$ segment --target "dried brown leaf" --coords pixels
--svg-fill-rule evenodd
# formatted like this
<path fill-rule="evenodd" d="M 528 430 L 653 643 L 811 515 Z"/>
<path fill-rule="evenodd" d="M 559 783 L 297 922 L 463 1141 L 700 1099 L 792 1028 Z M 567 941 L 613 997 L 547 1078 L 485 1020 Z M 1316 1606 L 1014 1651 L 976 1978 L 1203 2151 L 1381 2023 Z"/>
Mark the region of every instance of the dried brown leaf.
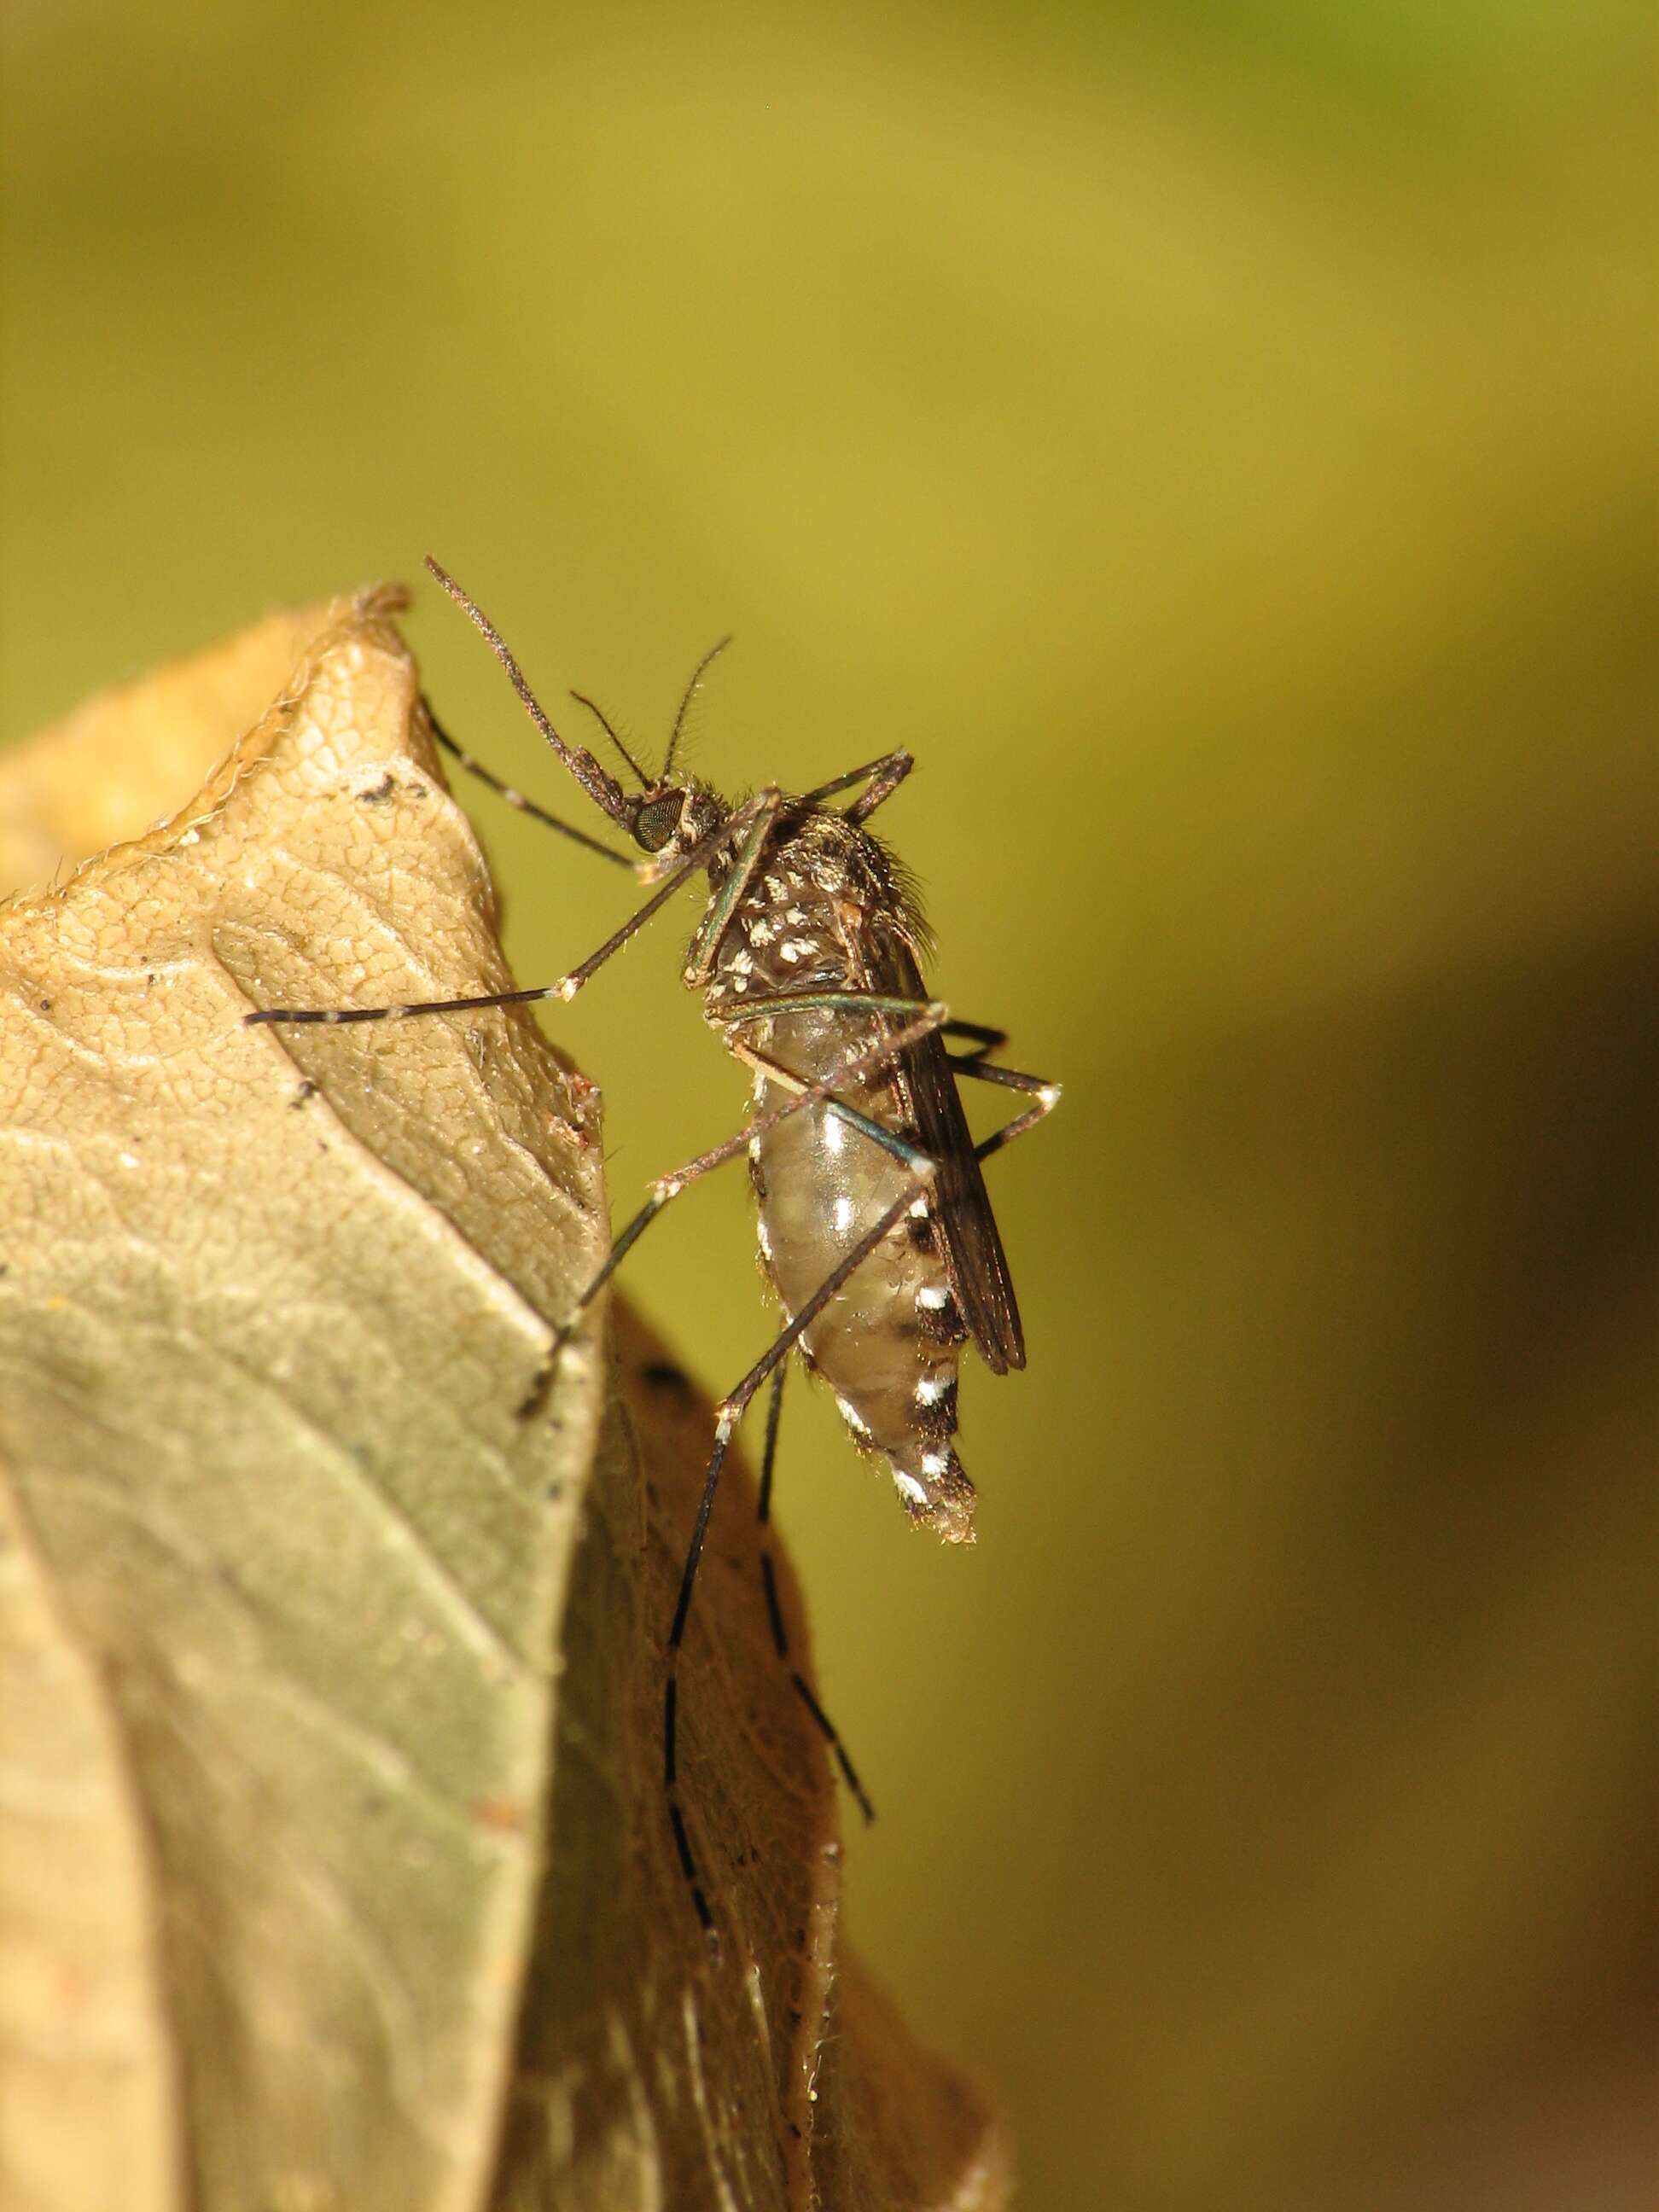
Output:
<path fill-rule="evenodd" d="M 0 2170 L 21 2205 L 285 2208 L 988 2206 L 1000 2202 L 1000 2141 L 960 2080 L 920 2057 L 860 1980 L 836 1982 L 838 1840 L 823 1749 L 771 1654 L 757 1579 L 752 1498 L 737 1469 L 717 1510 L 685 1663 L 687 1792 L 726 1954 L 708 1960 L 674 1860 L 659 1790 L 660 1642 L 710 1431 L 708 1413 L 622 1312 L 615 1371 L 596 1336 L 572 1348 L 543 1416 L 516 1415 L 549 1333 L 605 1249 L 595 1099 L 522 1012 L 349 1029 L 246 1029 L 250 1005 L 369 1003 L 504 986 L 488 874 L 441 780 L 390 593 L 369 594 L 258 629 L 84 710 L 0 776 L 26 856 L 115 819 L 103 762 L 137 763 L 119 801 L 129 833 L 201 769 L 296 660 L 294 680 L 180 811 L 0 912 L 0 1503 L 15 1524 L 0 1569 Z"/>

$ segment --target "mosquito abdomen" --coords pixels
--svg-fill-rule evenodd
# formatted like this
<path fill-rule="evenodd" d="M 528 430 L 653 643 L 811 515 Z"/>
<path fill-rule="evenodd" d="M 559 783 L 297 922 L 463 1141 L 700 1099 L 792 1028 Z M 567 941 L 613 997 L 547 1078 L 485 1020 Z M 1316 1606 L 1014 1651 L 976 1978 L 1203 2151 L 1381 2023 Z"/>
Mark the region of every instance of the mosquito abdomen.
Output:
<path fill-rule="evenodd" d="M 906 1511 L 950 1541 L 972 1541 L 973 1488 L 954 1451 L 959 1351 L 965 1332 L 950 1285 L 929 1196 L 922 1190 L 901 1220 L 815 1317 L 799 1341 L 807 1363 L 829 1382 L 855 1442 L 887 1457 Z M 750 1162 L 758 1201 L 761 1261 L 788 1314 L 797 1313 L 880 1216 L 915 1185 L 914 1168 L 823 1104 L 805 1109 L 752 1140 Z M 757 1048 L 806 1081 L 821 1079 L 877 1038 L 872 1018 L 826 1010 L 802 1010 L 752 1025 Z M 910 1142 L 897 1088 L 880 1075 L 844 1086 L 848 1103 Z M 787 1092 L 758 1077 L 757 1111 L 784 1103 Z"/>

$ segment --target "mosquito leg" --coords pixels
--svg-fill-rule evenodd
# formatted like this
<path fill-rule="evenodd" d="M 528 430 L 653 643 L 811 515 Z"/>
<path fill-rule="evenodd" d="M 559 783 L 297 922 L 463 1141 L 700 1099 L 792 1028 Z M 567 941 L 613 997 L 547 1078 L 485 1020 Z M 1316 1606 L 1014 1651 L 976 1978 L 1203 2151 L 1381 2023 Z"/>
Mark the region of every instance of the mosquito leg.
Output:
<path fill-rule="evenodd" d="M 756 795 L 681 860 L 642 906 L 577 968 L 550 986 L 370 1008 L 259 1009 L 243 1016 L 244 1025 L 316 1024 L 331 1025 L 484 1010 L 556 999 L 568 1004 L 594 973 L 653 917 L 676 891 L 729 840 L 745 836 L 763 810 L 775 810 L 776 793 L 768 790 Z"/>
<path fill-rule="evenodd" d="M 975 1041 L 975 1049 L 949 1060 L 955 1073 L 1037 1097 L 1037 1103 L 975 1148 L 975 1158 L 982 1161 L 1033 1128 L 1052 1111 L 1061 1096 L 1060 1087 L 1036 1076 L 989 1062 L 985 1056 L 1007 1042 L 1006 1031 L 951 1017 L 938 1024 L 942 1034 L 963 1036 Z M 780 1008 L 823 1006 L 890 1012 L 916 1003 L 864 994 L 824 992 L 797 994 L 773 999 L 732 1015 L 729 1025 L 760 1018 Z M 838 1099 L 829 1100 L 832 1110 L 904 1160 L 923 1157 L 890 1133 Z M 801 1090 L 801 1079 L 728 1035 L 727 1044 L 736 1057 L 763 1073 L 782 1088 Z M 894 1039 L 890 1049 L 902 1050 L 908 1040 Z"/>
<path fill-rule="evenodd" d="M 706 866 L 720 850 L 736 840 L 745 843 L 761 823 L 769 823 L 781 800 L 775 787 L 769 787 L 756 794 L 684 858 L 665 877 L 652 899 L 623 925 L 591 957 L 562 981 L 558 992 L 566 1000 L 573 997 L 591 975 L 636 933 L 691 875 Z"/>
<path fill-rule="evenodd" d="M 975 1158 L 982 1161 L 1033 1128 L 1052 1111 L 1061 1096 L 1060 1087 L 1042 1078 L 989 1062 L 984 1056 L 1006 1042 L 1006 1032 L 951 1018 L 938 1025 L 944 1035 L 962 1035 L 977 1041 L 977 1049 L 950 1059 L 952 1070 L 964 1077 L 1036 1096 L 1037 1103 L 975 1148 Z M 795 994 L 786 999 L 775 999 L 732 1016 L 732 1022 L 757 1018 L 777 1007 L 824 1006 L 885 1012 L 914 1005 L 915 1001 L 888 1000 L 871 994 L 828 993 Z M 832 1111 L 907 1162 L 922 1157 L 891 1133 L 836 1098 L 829 1101 Z M 784 1088 L 801 1090 L 801 1079 L 731 1036 L 726 1042 L 734 1055 Z M 902 1049 L 902 1042 L 896 1042 L 892 1049 Z"/>
<path fill-rule="evenodd" d="M 1008 1040 L 1007 1032 L 996 1028 L 954 1018 L 942 1026 L 945 1035 L 973 1040 L 975 1049 L 957 1060 L 954 1064 L 964 1069 L 1004 1047 Z"/>
<path fill-rule="evenodd" d="M 911 771 L 914 763 L 912 755 L 899 750 L 888 757 L 867 789 L 846 811 L 848 819 L 854 823 L 861 823 L 893 793 Z"/>
<path fill-rule="evenodd" d="M 831 1113 L 907 1164 L 913 1164 L 928 1156 L 876 1120 L 858 1110 L 836 1096 L 824 1101 Z M 803 1095 L 811 1088 L 804 1079 L 772 1060 L 733 1039 L 728 1039 L 728 1048 L 738 1060 L 780 1088 L 794 1094 L 799 1103 L 812 1103 Z M 751 1124 L 744 1133 L 745 1139 L 757 1124 Z M 830 1079 L 841 1080 L 839 1073 Z"/>
<path fill-rule="evenodd" d="M 520 1419 L 532 1418 L 544 1404 L 560 1356 L 589 1305 L 653 1220 L 696 1180 L 746 1151 L 757 1138 L 807 1106 L 826 1100 L 854 1125 L 908 1161 L 922 1157 L 872 1120 L 830 1097 L 838 1085 L 872 1070 L 939 1027 L 946 1018 L 946 1008 L 937 1003 L 921 1007 L 905 1026 L 836 1066 L 818 1080 L 805 1084 L 792 1078 L 787 1086 L 794 1092 L 784 1103 L 754 1118 L 743 1130 L 658 1180 L 645 1204 L 614 1240 L 605 1260 L 558 1328 L 520 1410 Z M 768 1073 L 782 1081 L 782 1072 L 757 1060 Z"/>
<path fill-rule="evenodd" d="M 1058 1100 L 1058 1087 L 1048 1086 L 1053 1095 L 1042 1098 L 1034 1106 L 975 1146 L 975 1158 L 981 1163 L 1030 1131 L 1046 1117 Z"/>
<path fill-rule="evenodd" d="M 759 1389 L 818 1314 L 895 1225 L 902 1219 L 914 1200 L 934 1181 L 938 1164 L 927 1155 L 913 1152 L 913 1181 L 841 1261 L 727 1398 L 716 1407 L 717 1425 L 732 1429 Z"/>
<path fill-rule="evenodd" d="M 731 1438 L 746 1407 L 768 1376 L 779 1366 L 817 1314 L 904 1215 L 918 1192 L 930 1184 L 936 1171 L 933 1161 L 922 1158 L 910 1185 L 849 1251 L 716 1411 L 716 1436 L 685 1559 L 666 1650 L 667 1668 L 664 1704 L 664 1779 L 671 1825 L 681 1869 L 691 1893 L 694 1908 L 712 1950 L 718 1955 L 719 1937 L 691 1847 L 679 1799 L 678 1766 L 678 1668 L 696 1579 L 719 1479 Z"/>
<path fill-rule="evenodd" d="M 738 844 L 729 876 L 713 899 L 694 939 L 681 978 L 686 988 L 703 988 L 711 981 L 720 939 L 732 916 L 761 863 L 767 840 L 781 802 L 781 795 L 775 787 L 758 796 L 765 804 L 750 803 L 751 820 Z"/>
<path fill-rule="evenodd" d="M 678 1856 L 699 1923 L 714 1957 L 720 1957 L 719 1934 L 700 1877 L 679 1800 L 678 1764 L 678 1658 L 690 1607 L 692 1587 L 731 1431 L 717 1431 L 714 1450 L 708 1467 L 682 1577 L 667 1648 L 664 1705 L 664 1789 Z"/>
<path fill-rule="evenodd" d="M 981 1162 L 1032 1129 L 1052 1111 L 1061 1096 L 1060 1086 L 1033 1075 L 982 1061 L 976 1054 L 952 1060 L 952 1066 L 961 1075 L 1035 1096 L 1036 1103 L 975 1147 L 975 1158 Z"/>
<path fill-rule="evenodd" d="M 984 1060 L 977 1051 L 960 1057 L 951 1056 L 951 1064 L 957 1072 L 973 1079 L 1026 1093 L 1053 1093 L 1056 1102 L 1060 1092 L 1060 1087 L 1040 1077 Z"/>
<path fill-rule="evenodd" d="M 727 1026 L 767 1018 L 775 1013 L 805 1008 L 825 1008 L 883 1012 L 906 1011 L 923 1003 L 914 999 L 854 991 L 825 990 L 771 994 L 750 1006 L 737 1007 L 722 1013 L 721 1019 Z M 975 1050 L 953 1059 L 952 1065 L 971 1073 L 987 1056 L 1007 1044 L 1007 1031 L 952 1017 L 939 1024 L 942 1035 L 974 1040 Z"/>
<path fill-rule="evenodd" d="M 757 1519 L 763 1528 L 770 1526 L 770 1506 L 783 1388 L 787 1371 L 787 1362 L 775 1371 L 769 1407 L 760 1481 L 757 1494 Z M 775 1644 L 781 1657 L 787 1656 L 787 1641 L 777 1606 L 774 1576 L 769 1565 L 763 1567 L 769 1613 L 771 1617 Z"/>
<path fill-rule="evenodd" d="M 786 1626 L 778 1595 L 769 1534 L 771 1495 L 783 1389 L 788 1369 L 786 1360 L 775 1371 L 769 1400 L 757 1515 L 763 1533 L 760 1562 L 769 1619 L 776 1656 L 788 1669 L 791 1681 L 836 1757 L 846 1783 L 867 1823 L 874 1821 L 874 1809 L 838 1732 L 799 1668 L 793 1664 Z"/>
<path fill-rule="evenodd" d="M 720 1018 L 724 1027 L 738 1027 L 783 1012 L 823 1008 L 888 1014 L 911 1012 L 929 1003 L 914 997 L 837 989 L 770 994 L 750 1004 L 722 1010 Z M 947 1034 L 958 1025 L 947 1017 L 938 1025 Z"/>
<path fill-rule="evenodd" d="M 902 780 L 914 764 L 912 756 L 900 749 L 843 773 L 800 795 L 802 805 L 813 805 L 867 779 L 892 775 L 896 782 Z"/>
<path fill-rule="evenodd" d="M 633 870 L 635 862 L 583 830 L 560 819 L 501 778 L 461 747 L 438 720 L 428 702 L 425 703 L 428 720 L 437 743 L 456 760 L 465 770 L 497 794 L 507 804 L 577 843 L 617 864 Z"/>
<path fill-rule="evenodd" d="M 294 1009 L 259 1008 L 242 1017 L 244 1025 L 341 1024 L 398 1019 L 434 1014 L 448 1014 L 494 1009 L 573 995 L 563 988 L 568 979 L 552 986 L 430 1001 L 411 1002 L 373 1008 Z"/>
<path fill-rule="evenodd" d="M 862 822 L 891 795 L 914 768 L 914 757 L 902 748 L 842 775 L 803 794 L 801 804 L 814 805 L 866 779 L 871 779 L 869 788 L 846 811 L 846 818 L 855 823 Z"/>
<path fill-rule="evenodd" d="M 804 1079 L 747 1045 L 733 1032 L 742 1023 L 760 1018 L 775 1011 L 817 1007 L 889 1013 L 915 1012 L 921 1003 L 917 1000 L 864 993 L 826 991 L 776 995 L 754 1007 L 740 1009 L 726 1018 L 726 1044 L 735 1058 L 782 1089 L 799 1094 L 808 1088 Z M 837 1097 L 828 1099 L 829 1109 L 844 1123 L 857 1129 L 908 1165 L 927 1156 L 879 1123 Z M 881 1054 L 884 1059 L 905 1049 L 911 1040 L 902 1031 L 888 1039 Z M 945 1033 L 954 1026 L 948 1018 L 938 1025 Z M 968 1060 L 951 1063 L 967 1069 Z"/>
<path fill-rule="evenodd" d="M 728 1019 L 728 1030 L 783 1006 L 835 1006 L 872 1013 L 897 1013 L 916 1005 L 910 998 L 884 998 L 866 991 L 795 991 L 786 998 L 771 998 L 757 1006 L 746 1006 Z M 843 1099 L 830 1099 L 830 1111 L 908 1164 L 926 1156 Z M 784 1091 L 804 1091 L 803 1079 L 732 1036 L 727 1036 L 725 1046 L 734 1057 Z M 981 1022 L 939 1022 L 942 1034 L 958 1030 L 985 1040 L 981 1051 L 993 1051 L 1006 1035 L 999 1029 L 985 1029 Z M 999 1082 L 1012 1072 L 984 1067 L 977 1053 L 970 1053 L 951 1063 L 964 1075 L 979 1075 L 986 1082 Z M 1037 1088 L 1036 1075 L 1022 1075 L 1014 1084 L 1024 1091 Z M 1014 1134 L 1022 1134 L 1042 1117 L 1036 1114 L 1036 1120 L 1024 1118 Z M 890 1051 L 902 1051 L 906 1042 L 901 1037 L 890 1044 Z"/>

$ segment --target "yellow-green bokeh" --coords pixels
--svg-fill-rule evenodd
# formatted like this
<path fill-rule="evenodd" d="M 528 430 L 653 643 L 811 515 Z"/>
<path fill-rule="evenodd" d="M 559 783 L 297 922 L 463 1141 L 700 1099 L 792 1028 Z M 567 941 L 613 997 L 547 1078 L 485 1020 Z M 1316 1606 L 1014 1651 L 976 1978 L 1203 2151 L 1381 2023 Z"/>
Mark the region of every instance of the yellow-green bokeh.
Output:
<path fill-rule="evenodd" d="M 702 648 L 737 631 L 697 717 L 697 764 L 718 783 L 815 781 L 902 740 L 922 764 L 885 821 L 928 890 L 942 994 L 1067 1087 L 1061 1113 L 994 1176 L 1032 1349 L 1026 1376 L 964 1389 L 963 1458 L 982 1488 L 981 1542 L 966 1557 L 908 1538 L 889 1494 L 805 1391 L 790 1407 L 781 1505 L 814 1600 L 823 1677 L 884 1814 L 852 1856 L 854 1932 L 918 2024 L 1001 2084 L 1033 2205 L 1172 2212 L 1489 2202 L 1586 2134 L 1628 2174 L 1626 2033 L 1654 1959 L 1639 1946 L 1653 1602 L 1651 978 L 1656 897 L 1647 54 L 1638 15 L 1611 5 L 959 9 L 90 8 L 27 0 L 6 21 L 3 729 L 9 734 L 262 611 L 441 556 L 489 606 L 549 696 L 590 686 L 649 748 Z M 681 991 L 671 926 L 552 1024 L 606 1091 L 616 1200 L 730 1127 L 743 1090 Z M 765 1327 L 741 1182 L 688 1200 L 632 1263 L 634 1291 L 715 1388 L 747 1365 Z M 526 981 L 567 967 L 621 917 L 627 889 L 477 796 Z M 568 804 L 473 635 L 427 590 L 410 626 L 446 718 L 507 774 Z"/>

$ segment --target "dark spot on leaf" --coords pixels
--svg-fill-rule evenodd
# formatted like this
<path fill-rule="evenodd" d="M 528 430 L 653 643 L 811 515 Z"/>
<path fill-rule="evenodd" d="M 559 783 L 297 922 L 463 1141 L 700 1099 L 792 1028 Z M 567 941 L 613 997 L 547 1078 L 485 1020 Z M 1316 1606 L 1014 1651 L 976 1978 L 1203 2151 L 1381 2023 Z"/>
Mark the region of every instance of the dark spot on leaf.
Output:
<path fill-rule="evenodd" d="M 301 1079 L 289 1102 L 290 1109 L 295 1109 L 301 1107 L 317 1093 L 317 1085 L 310 1078 Z"/>
<path fill-rule="evenodd" d="M 364 790 L 358 794 L 361 804 L 380 804 L 392 796 L 397 787 L 396 781 L 388 769 L 379 784 Z"/>

